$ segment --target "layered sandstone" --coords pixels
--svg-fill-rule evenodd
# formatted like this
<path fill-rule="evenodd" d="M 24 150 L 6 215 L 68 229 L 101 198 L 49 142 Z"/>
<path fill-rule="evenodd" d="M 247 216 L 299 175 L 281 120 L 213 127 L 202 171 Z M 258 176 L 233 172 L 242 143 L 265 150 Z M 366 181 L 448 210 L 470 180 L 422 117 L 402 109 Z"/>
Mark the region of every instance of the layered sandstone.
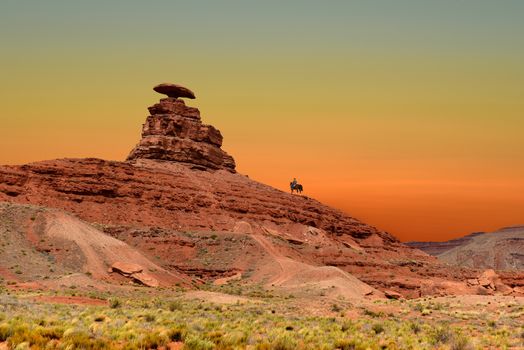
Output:
<path fill-rule="evenodd" d="M 484 232 L 475 232 L 465 236 L 447 241 L 439 242 L 435 242 L 431 241 L 425 242 L 419 241 L 405 242 L 405 244 L 409 246 L 414 248 L 419 249 L 431 255 L 436 256 L 443 253 L 456 247 L 462 246 L 466 244 L 471 241 L 475 237 L 484 234 Z"/>
<path fill-rule="evenodd" d="M 200 112 L 197 108 L 186 106 L 185 102 L 177 97 L 185 97 L 194 98 L 194 94 L 188 89 L 172 84 L 162 84 L 155 87 L 155 91 L 167 94 L 169 97 L 161 99 L 160 102 L 148 108 L 150 113 L 143 126 L 142 137 L 139 143 L 131 152 L 127 159 L 129 161 L 135 161 L 141 159 L 148 159 L 162 161 L 180 162 L 191 165 L 194 169 L 207 170 L 213 170 L 224 169 L 235 173 L 235 162 L 233 158 L 221 149 L 223 138 L 219 130 L 210 125 L 206 125 L 201 122 Z"/>
<path fill-rule="evenodd" d="M 306 196 L 292 195 L 252 180 L 236 172 L 234 159 L 222 150 L 222 134 L 212 126 L 202 124 L 198 109 L 188 106 L 179 98 L 195 96 L 192 92 L 170 86 L 159 89 L 169 97 L 148 108 L 150 113 L 143 127 L 142 138 L 124 163 L 97 159 L 59 159 L 18 166 L 0 166 L 0 201 L 30 204 L 62 209 L 100 227 L 107 233 L 160 258 L 165 269 L 174 273 L 184 272 L 198 279 L 210 276 L 221 278 L 250 275 L 258 283 L 271 277 L 276 270 L 283 274 L 272 283 L 295 286 L 307 271 L 310 280 L 321 279 L 335 284 L 343 276 L 347 283 L 352 278 L 348 273 L 377 289 L 413 298 L 422 295 L 462 294 L 475 292 L 475 287 L 467 285 L 466 280 L 475 278 L 479 273 L 467 269 L 447 267 L 431 256 L 402 244 L 393 236 Z M 500 276 L 512 287 L 524 286 L 521 275 Z M 293 275 L 286 274 L 288 267 L 295 269 Z M 213 256 L 218 257 L 212 266 L 208 262 Z M 209 252 L 203 260 L 200 252 Z M 198 238 L 209 233 L 212 238 Z M 146 277 L 141 283 L 151 283 Z M 348 285 L 344 284 L 342 290 L 347 290 Z"/>
<path fill-rule="evenodd" d="M 517 271 L 524 270 L 524 227 L 519 226 L 508 228 L 504 228 L 494 232 L 477 235 L 466 241 L 461 245 L 455 247 L 437 256 L 441 260 L 449 264 L 478 269 L 515 270 Z"/>

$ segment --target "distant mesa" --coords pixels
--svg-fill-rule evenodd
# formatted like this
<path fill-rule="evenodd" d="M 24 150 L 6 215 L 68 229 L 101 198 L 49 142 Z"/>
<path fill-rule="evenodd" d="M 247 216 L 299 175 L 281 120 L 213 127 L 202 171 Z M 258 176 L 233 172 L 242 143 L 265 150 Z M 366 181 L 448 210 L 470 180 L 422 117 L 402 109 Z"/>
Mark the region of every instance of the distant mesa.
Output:
<path fill-rule="evenodd" d="M 195 99 L 195 95 L 192 91 L 187 88 L 180 85 L 169 83 L 163 83 L 154 87 L 153 90 L 159 93 L 164 94 L 172 98 L 180 98 L 180 97 L 184 98 Z"/>

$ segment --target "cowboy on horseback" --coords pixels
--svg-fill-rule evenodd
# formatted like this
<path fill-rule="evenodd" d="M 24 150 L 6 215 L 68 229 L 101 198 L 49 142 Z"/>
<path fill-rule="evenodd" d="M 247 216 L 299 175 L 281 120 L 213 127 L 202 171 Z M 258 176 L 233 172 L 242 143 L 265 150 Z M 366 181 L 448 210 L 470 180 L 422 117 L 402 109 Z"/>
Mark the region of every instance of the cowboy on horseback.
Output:
<path fill-rule="evenodd" d="M 297 181 L 295 177 L 291 183 L 290 182 L 291 193 L 294 193 L 292 192 L 297 191 L 297 193 L 301 193 L 303 190 L 303 186 L 297 182 Z"/>

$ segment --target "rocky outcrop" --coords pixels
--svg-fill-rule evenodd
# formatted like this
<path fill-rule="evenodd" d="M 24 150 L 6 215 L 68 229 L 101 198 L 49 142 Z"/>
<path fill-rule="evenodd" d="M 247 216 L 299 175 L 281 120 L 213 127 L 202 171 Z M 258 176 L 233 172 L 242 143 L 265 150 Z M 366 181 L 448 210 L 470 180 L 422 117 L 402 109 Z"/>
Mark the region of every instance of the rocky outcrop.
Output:
<path fill-rule="evenodd" d="M 477 278 L 470 279 L 466 280 L 468 285 L 477 288 L 477 293 L 485 295 L 491 294 L 508 295 L 517 295 L 519 292 L 519 287 L 513 288 L 507 285 L 496 272 L 492 269 L 488 269 L 481 273 Z"/>
<path fill-rule="evenodd" d="M 117 272 L 127 277 L 131 276 L 132 274 L 139 273 L 143 271 L 143 267 L 139 265 L 133 263 L 129 263 L 117 261 L 117 262 L 113 263 L 111 267 L 111 271 L 113 272 Z"/>
<path fill-rule="evenodd" d="M 156 288 L 160 285 L 158 280 L 149 274 L 145 272 L 143 272 L 144 268 L 138 264 L 116 261 L 118 262 L 113 263 L 110 269 L 112 272 L 116 272 L 120 274 L 125 277 L 130 278 L 137 283 L 150 287 Z"/>
<path fill-rule="evenodd" d="M 195 169 L 204 170 L 213 170 L 224 169 L 235 173 L 235 162 L 233 158 L 221 149 L 223 138 L 219 130 L 210 125 L 202 124 L 199 109 L 186 106 L 185 102 L 177 97 L 185 97 L 194 98 L 194 94 L 188 89 L 172 84 L 162 84 L 155 87 L 155 91 L 166 94 L 170 97 L 161 99 L 159 103 L 148 108 L 151 114 L 147 118 L 142 131 L 142 138 L 137 146 L 133 149 L 126 161 L 135 161 L 141 159 L 148 159 L 160 161 L 168 161 L 184 163 Z"/>

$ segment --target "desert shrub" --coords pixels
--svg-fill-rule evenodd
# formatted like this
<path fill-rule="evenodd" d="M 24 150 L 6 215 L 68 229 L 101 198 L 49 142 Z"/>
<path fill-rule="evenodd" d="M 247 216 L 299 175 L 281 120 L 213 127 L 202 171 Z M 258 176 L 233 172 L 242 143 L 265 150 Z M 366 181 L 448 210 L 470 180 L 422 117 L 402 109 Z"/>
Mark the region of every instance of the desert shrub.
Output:
<path fill-rule="evenodd" d="M 215 344 L 220 344 L 222 341 L 224 334 L 222 331 L 210 331 L 205 334 L 205 338 L 209 340 Z"/>
<path fill-rule="evenodd" d="M 344 321 L 341 326 L 341 330 L 342 332 L 346 332 L 354 327 L 352 322 L 350 321 Z"/>
<path fill-rule="evenodd" d="M 334 344 L 334 348 L 340 350 L 353 350 L 356 348 L 356 344 L 354 340 L 344 339 L 338 339 Z"/>
<path fill-rule="evenodd" d="M 0 342 L 3 342 L 7 340 L 12 334 L 12 330 L 10 326 L 8 324 L 4 323 L 2 324 L 0 324 Z"/>
<path fill-rule="evenodd" d="M 62 338 L 64 333 L 64 329 L 60 327 L 51 327 L 49 328 L 44 328 L 38 329 L 38 333 L 43 337 L 50 340 L 58 340 Z"/>
<path fill-rule="evenodd" d="M 373 323 L 372 330 L 376 333 L 374 334 L 379 334 L 385 331 L 384 326 L 380 323 L 375 323 L 374 325 Z"/>
<path fill-rule="evenodd" d="M 449 342 L 452 339 L 453 335 L 448 325 L 442 325 L 433 329 L 431 333 L 431 339 L 434 344 L 445 344 Z"/>
<path fill-rule="evenodd" d="M 7 339 L 8 345 L 12 348 L 14 348 L 21 344 L 27 342 L 30 346 L 31 344 L 38 345 L 42 345 L 43 339 L 35 334 L 32 334 L 27 325 L 21 324 L 10 328 L 10 333 Z"/>
<path fill-rule="evenodd" d="M 155 321 L 156 317 L 154 314 L 151 314 L 149 313 L 144 315 L 144 319 L 145 321 L 150 323 Z"/>
<path fill-rule="evenodd" d="M 64 333 L 64 337 L 62 339 L 62 343 L 66 349 L 71 349 L 94 350 L 111 350 L 112 348 L 111 344 L 107 341 L 103 339 L 89 337 L 89 335 L 81 331 L 71 331 Z"/>
<path fill-rule="evenodd" d="M 94 320 L 96 322 L 101 322 L 105 321 L 106 317 L 103 315 L 99 315 L 95 317 Z"/>
<path fill-rule="evenodd" d="M 110 308 L 114 309 L 117 308 L 121 307 L 121 301 L 117 298 L 110 298 L 109 300 L 109 304 Z"/>
<path fill-rule="evenodd" d="M 383 316 L 384 315 L 383 312 L 376 312 L 368 309 L 364 309 L 364 315 L 369 316 L 374 318 L 378 318 Z"/>
<path fill-rule="evenodd" d="M 293 350 L 297 348 L 297 344 L 296 340 L 291 337 L 292 336 L 286 334 L 278 337 L 272 342 L 271 347 L 272 350 Z"/>
<path fill-rule="evenodd" d="M 425 308 L 423 304 L 422 303 L 418 303 L 414 305 L 413 308 L 415 311 L 422 312 Z"/>
<path fill-rule="evenodd" d="M 171 341 L 182 341 L 185 339 L 187 332 L 185 328 L 186 327 L 177 326 L 175 327 L 174 327 L 167 332 L 167 335 Z"/>
<path fill-rule="evenodd" d="M 211 350 L 215 348 L 215 345 L 211 341 L 194 336 L 193 336 L 185 340 L 184 346 L 183 350 Z"/>
<path fill-rule="evenodd" d="M 421 325 L 417 322 L 411 322 L 409 326 L 411 330 L 414 334 L 416 334 L 420 333 L 421 329 Z"/>
<path fill-rule="evenodd" d="M 271 349 L 271 345 L 269 343 L 265 342 L 264 343 L 260 343 L 256 344 L 255 349 L 256 350 L 269 350 Z"/>
<path fill-rule="evenodd" d="M 172 300 L 174 301 L 170 301 L 168 305 L 168 309 L 172 312 L 183 309 L 182 308 L 182 304 L 180 300 Z"/>
<path fill-rule="evenodd" d="M 158 332 L 147 332 L 147 334 L 138 341 L 138 345 L 139 345 L 141 349 L 157 349 L 162 346 L 165 346 L 169 341 L 168 337 L 160 335 Z"/>
<path fill-rule="evenodd" d="M 248 336 L 245 332 L 237 331 L 233 331 L 233 332 L 225 334 L 222 339 L 220 343 L 221 345 L 232 346 L 237 346 L 246 344 L 248 337 Z"/>
<path fill-rule="evenodd" d="M 331 309 L 334 312 L 338 312 L 342 311 L 342 308 L 337 304 L 332 304 Z"/>
<path fill-rule="evenodd" d="M 424 309 L 421 311 L 421 315 L 424 316 L 430 315 L 433 312 L 429 309 Z"/>
<path fill-rule="evenodd" d="M 30 328 L 25 325 L 20 326 L 16 327 L 12 330 L 10 335 L 8 341 L 11 347 L 16 347 L 17 349 L 26 345 L 20 345 L 27 343 L 28 348 L 36 348 L 36 349 L 45 347 L 51 340 L 57 340 L 61 338 L 63 334 L 63 329 L 55 327 L 51 328 L 44 328 L 40 327 L 34 328 Z"/>
<path fill-rule="evenodd" d="M 469 338 L 463 335 L 455 335 L 451 341 L 450 346 L 450 350 L 469 350 L 474 348 L 470 342 Z"/>

